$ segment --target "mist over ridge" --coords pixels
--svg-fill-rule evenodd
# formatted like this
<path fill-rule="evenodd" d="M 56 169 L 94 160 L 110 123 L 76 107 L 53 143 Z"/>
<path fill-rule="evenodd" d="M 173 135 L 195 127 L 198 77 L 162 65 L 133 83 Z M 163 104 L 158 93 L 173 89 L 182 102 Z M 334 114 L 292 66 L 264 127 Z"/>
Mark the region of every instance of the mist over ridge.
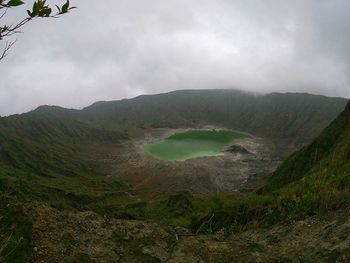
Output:
<path fill-rule="evenodd" d="M 345 0 L 325 1 L 282 1 L 270 0 L 262 2 L 257 0 L 244 1 L 208 0 L 172 1 L 164 2 L 159 0 L 141 1 L 108 0 L 104 6 L 93 2 L 71 2 L 79 7 L 74 14 L 46 23 L 34 23 L 25 28 L 5 64 L 0 64 L 2 75 L 0 87 L 0 116 L 24 112 L 43 104 L 58 105 L 70 108 L 81 108 L 96 101 L 129 98 L 142 94 L 153 94 L 182 89 L 240 88 L 247 91 L 264 92 L 307 92 L 331 96 L 350 97 L 349 32 L 349 2 Z M 105 20 L 104 26 L 95 27 Z"/>

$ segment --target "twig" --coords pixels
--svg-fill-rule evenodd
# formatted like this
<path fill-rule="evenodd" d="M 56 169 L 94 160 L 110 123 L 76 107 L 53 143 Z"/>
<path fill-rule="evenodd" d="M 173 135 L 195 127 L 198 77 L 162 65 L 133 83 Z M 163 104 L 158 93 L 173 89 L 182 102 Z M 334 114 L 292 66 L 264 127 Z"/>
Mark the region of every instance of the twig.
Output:
<path fill-rule="evenodd" d="M 7 246 L 12 236 L 12 232 L 9 237 L 2 243 L 4 244 L 1 244 L 0 251 L 0 255 L 3 251 Z"/>
<path fill-rule="evenodd" d="M 4 12 L 1 16 L 0 14 L 0 19 L 2 19 L 6 14 L 8 10 L 8 8 L 5 8 Z M 1 7 L 0 10 L 2 9 Z"/>
<path fill-rule="evenodd" d="M 8 52 L 11 48 L 16 42 L 17 40 L 10 42 L 6 42 L 5 47 L 3 51 L 0 56 L 0 60 L 4 59 L 8 54 Z"/>
<path fill-rule="evenodd" d="M 21 237 L 17 242 L 16 244 L 11 251 L 8 252 L 4 257 L 5 259 L 16 250 L 19 245 L 23 239 L 23 237 Z"/>
<path fill-rule="evenodd" d="M 197 230 L 196 233 L 196 235 L 198 235 L 200 231 L 204 226 L 206 224 L 211 223 L 211 222 L 214 217 L 215 213 L 213 213 L 209 220 L 203 222 Z"/>

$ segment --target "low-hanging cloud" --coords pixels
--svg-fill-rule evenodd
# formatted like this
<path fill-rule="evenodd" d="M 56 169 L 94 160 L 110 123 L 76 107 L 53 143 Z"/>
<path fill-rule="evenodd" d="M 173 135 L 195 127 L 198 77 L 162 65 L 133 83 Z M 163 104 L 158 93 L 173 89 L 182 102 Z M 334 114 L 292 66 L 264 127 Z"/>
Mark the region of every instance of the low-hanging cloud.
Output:
<path fill-rule="evenodd" d="M 260 92 L 306 92 L 336 96 L 350 97 L 350 17 L 348 13 L 350 2 L 346 0 L 300 0 L 290 1 L 268 0 L 216 0 L 133 0 L 77 1 L 71 2 L 79 8 L 59 19 L 39 20 L 25 27 L 10 55 L 0 63 L 0 116 L 30 110 L 42 104 L 53 104 L 67 107 L 80 108 L 99 100 L 110 100 L 131 97 L 141 94 L 151 94 L 179 89 L 232 88 Z M 8 13 L 15 17 L 20 14 Z"/>

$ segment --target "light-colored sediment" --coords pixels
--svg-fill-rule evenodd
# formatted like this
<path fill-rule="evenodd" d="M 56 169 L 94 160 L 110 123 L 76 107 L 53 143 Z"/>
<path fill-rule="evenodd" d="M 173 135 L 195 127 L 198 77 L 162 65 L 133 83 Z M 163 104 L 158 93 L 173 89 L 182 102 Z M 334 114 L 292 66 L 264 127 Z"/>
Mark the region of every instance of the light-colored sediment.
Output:
<path fill-rule="evenodd" d="M 143 145 L 160 141 L 176 133 L 187 131 L 188 129 L 175 129 L 161 128 L 159 129 L 151 129 L 123 144 L 113 160 L 115 168 L 111 176 L 119 176 L 120 178 L 129 182 L 134 186 L 135 190 L 152 189 L 161 191 L 168 190 L 188 190 L 194 193 L 244 191 L 254 188 L 260 181 L 268 176 L 277 167 L 279 160 L 272 157 L 272 151 L 269 144 L 266 140 L 252 136 L 235 141 L 233 145 L 238 145 L 247 150 L 251 154 L 242 154 L 238 152 L 233 152 L 225 151 L 222 156 L 193 158 L 183 161 L 166 161 L 157 159 L 153 157 L 144 150 Z M 225 129 L 221 127 L 205 126 L 200 129 Z"/>

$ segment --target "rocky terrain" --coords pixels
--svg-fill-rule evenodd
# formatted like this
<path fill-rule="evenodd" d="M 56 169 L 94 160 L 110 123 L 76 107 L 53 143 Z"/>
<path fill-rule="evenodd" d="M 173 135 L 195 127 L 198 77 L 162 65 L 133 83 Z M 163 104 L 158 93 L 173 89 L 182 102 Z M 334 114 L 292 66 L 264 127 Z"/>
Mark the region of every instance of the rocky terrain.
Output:
<path fill-rule="evenodd" d="M 109 160 L 105 160 L 107 165 L 112 166 L 110 176 L 118 176 L 121 180 L 130 182 L 134 186 L 135 190 L 140 190 L 152 188 L 153 190 L 166 191 L 187 190 L 193 193 L 226 192 L 249 190 L 256 187 L 256 183 L 260 182 L 275 170 L 281 160 L 281 156 L 276 155 L 273 150 L 273 146 L 268 140 L 251 136 L 235 142 L 234 145 L 227 149 L 222 156 L 195 158 L 184 161 L 167 161 L 159 160 L 151 156 L 144 151 L 143 145 L 147 143 L 152 143 L 166 138 L 175 133 L 183 131 L 185 129 L 171 129 L 164 128 L 160 129 L 150 129 L 138 135 L 125 143 L 111 155 Z"/>
<path fill-rule="evenodd" d="M 231 262 L 350 262 L 350 214 L 349 210 L 342 210 L 320 217 L 309 217 L 304 220 L 278 224 L 268 228 L 253 228 L 235 233 L 220 231 L 214 235 L 196 235 L 183 228 L 166 226 L 144 221 L 119 220 L 102 216 L 92 212 L 63 212 L 42 204 L 35 204 L 26 208 L 25 212 L 30 219 L 33 227 L 33 246 L 34 262 L 41 263 L 52 262 L 79 262 L 83 263 L 94 262 L 123 262 L 127 263 L 152 262 L 182 263 Z"/>

